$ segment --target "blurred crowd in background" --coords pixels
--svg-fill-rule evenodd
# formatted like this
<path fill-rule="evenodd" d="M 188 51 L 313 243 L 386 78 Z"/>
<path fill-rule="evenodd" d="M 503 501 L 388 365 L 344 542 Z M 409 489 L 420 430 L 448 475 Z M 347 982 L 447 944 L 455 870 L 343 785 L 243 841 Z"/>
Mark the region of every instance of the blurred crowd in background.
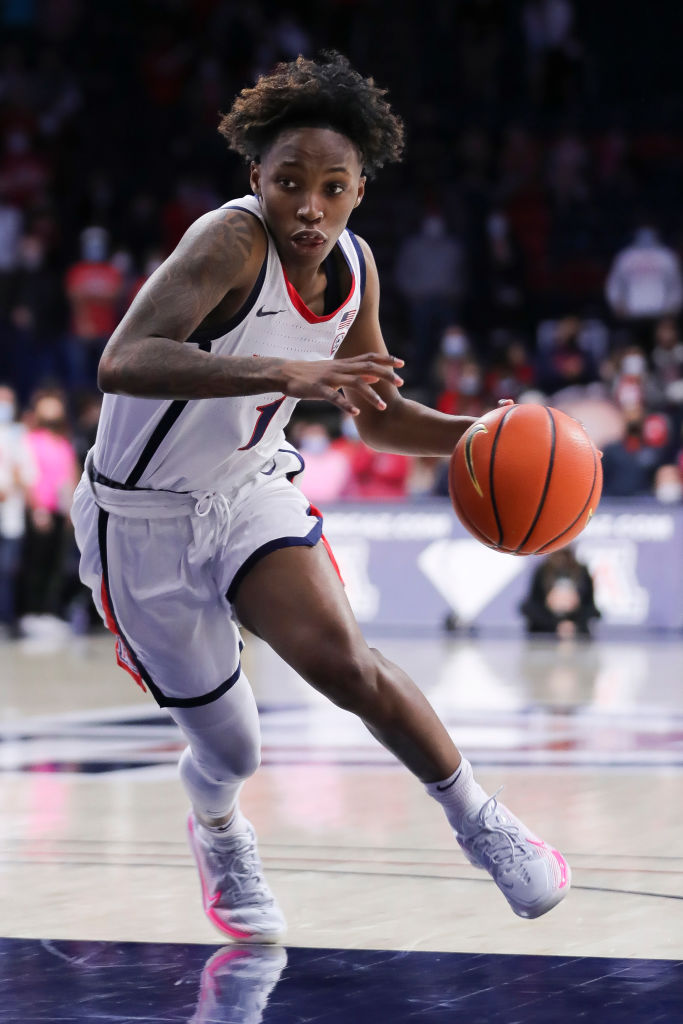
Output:
<path fill-rule="evenodd" d="M 29 631 L 90 619 L 77 580 L 67 511 L 85 453 L 94 440 L 101 398 L 96 387 L 96 364 L 108 337 L 137 291 L 199 215 L 247 191 L 247 170 L 223 145 L 215 126 L 237 92 L 276 62 L 334 46 L 383 86 L 408 127 L 405 163 L 381 171 L 352 225 L 372 245 L 380 269 L 384 333 L 390 350 L 406 359 L 406 393 L 449 413 L 478 416 L 504 397 L 550 403 L 580 418 L 604 453 L 605 496 L 652 496 L 671 504 L 683 498 L 683 336 L 681 331 L 683 226 L 679 190 L 683 168 L 683 96 L 680 87 L 676 4 L 650 18 L 637 0 L 595 4 L 585 0 L 434 0 L 427 15 L 410 1 L 401 19 L 387 0 L 237 4 L 236 0 L 103 0 L 7 0 L 0 17 L 0 621 Z M 303 486 L 312 501 L 414 499 L 447 493 L 445 462 L 373 453 L 358 439 L 353 420 L 319 404 L 303 403 L 289 433 L 306 458 Z"/>

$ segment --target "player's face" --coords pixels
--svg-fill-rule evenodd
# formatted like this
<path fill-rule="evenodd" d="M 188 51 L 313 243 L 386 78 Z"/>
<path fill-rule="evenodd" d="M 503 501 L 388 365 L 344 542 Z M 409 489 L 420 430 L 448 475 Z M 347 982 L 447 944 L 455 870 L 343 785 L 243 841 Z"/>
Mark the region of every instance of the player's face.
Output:
<path fill-rule="evenodd" d="M 260 164 L 252 164 L 251 187 L 261 198 L 263 213 L 276 242 L 282 261 L 305 265 L 318 265 L 333 248 L 346 225 L 351 212 L 363 197 L 365 181 L 358 151 L 347 137 L 331 129 L 309 127 L 284 130 L 263 156 Z"/>

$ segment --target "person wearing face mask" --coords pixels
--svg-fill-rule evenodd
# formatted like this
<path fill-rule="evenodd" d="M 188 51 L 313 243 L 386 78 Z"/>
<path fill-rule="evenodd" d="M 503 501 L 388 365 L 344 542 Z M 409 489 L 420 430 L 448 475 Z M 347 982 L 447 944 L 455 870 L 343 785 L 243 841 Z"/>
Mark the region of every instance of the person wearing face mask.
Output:
<path fill-rule="evenodd" d="M 90 226 L 81 233 L 81 259 L 69 268 L 65 280 L 65 286 L 71 313 L 71 337 L 68 349 L 70 369 L 70 385 L 73 389 L 86 390 L 95 390 L 98 363 L 106 342 L 119 320 L 119 306 L 124 286 L 123 274 L 108 258 L 109 236 L 106 230 L 98 226 Z"/>
<path fill-rule="evenodd" d="M 413 354 L 410 362 L 413 384 L 420 387 L 428 387 L 430 383 L 430 368 L 444 329 L 454 320 L 465 290 L 465 266 L 463 246 L 457 237 L 451 233 L 441 211 L 436 210 L 427 212 L 417 233 L 406 238 L 399 248 L 395 271 L 395 281 L 408 310 Z"/>
<path fill-rule="evenodd" d="M 479 417 L 484 411 L 484 384 L 481 366 L 476 358 L 469 354 L 470 348 L 469 341 L 460 329 L 449 328 L 442 339 L 441 356 L 436 368 L 438 389 L 434 404 L 436 409 L 446 414 Z"/>
<path fill-rule="evenodd" d="M 602 459 L 603 475 L 603 496 L 630 497 L 652 493 L 656 471 L 662 466 L 671 462 L 673 454 L 670 423 L 665 416 L 655 413 L 647 414 L 643 406 L 637 403 L 624 410 L 624 433 L 620 439 L 605 446 Z"/>
<path fill-rule="evenodd" d="M 305 467 L 300 477 L 301 486 L 308 498 L 314 502 L 336 501 L 347 487 L 351 474 L 351 466 L 346 453 L 338 447 L 333 445 L 329 430 L 323 422 L 315 421 L 308 423 L 302 423 L 296 431 L 297 447 L 305 462 Z"/>
<path fill-rule="evenodd" d="M 0 384 L 0 630 L 10 636 L 15 630 L 15 593 L 24 527 L 25 505 L 28 491 L 36 481 L 36 468 L 32 453 L 27 443 L 25 427 L 15 421 L 16 409 L 16 397 L 12 388 Z"/>
<path fill-rule="evenodd" d="M 66 547 L 69 537 L 69 510 L 78 479 L 78 466 L 73 445 L 69 439 L 66 406 L 60 393 L 45 391 L 35 397 L 32 409 L 33 425 L 26 437 L 37 467 L 36 478 L 29 492 L 29 506 L 22 557 L 20 598 L 21 614 L 19 624 L 22 634 L 29 636 L 63 633 L 65 625 L 61 617 L 63 597 Z"/>
<path fill-rule="evenodd" d="M 571 639 L 577 636 L 589 637 L 592 620 L 600 617 L 600 612 L 595 603 L 593 580 L 587 567 L 577 559 L 572 547 L 565 547 L 548 555 L 540 561 L 533 574 L 528 592 L 519 608 L 526 621 L 527 632 L 531 634 L 549 634 L 561 639 Z"/>
<path fill-rule="evenodd" d="M 614 397 L 617 405 L 626 410 L 638 405 L 643 405 L 647 407 L 660 407 L 664 400 L 664 394 L 650 370 L 648 365 L 648 361 L 641 346 L 631 345 L 622 354 L 613 386 Z"/>

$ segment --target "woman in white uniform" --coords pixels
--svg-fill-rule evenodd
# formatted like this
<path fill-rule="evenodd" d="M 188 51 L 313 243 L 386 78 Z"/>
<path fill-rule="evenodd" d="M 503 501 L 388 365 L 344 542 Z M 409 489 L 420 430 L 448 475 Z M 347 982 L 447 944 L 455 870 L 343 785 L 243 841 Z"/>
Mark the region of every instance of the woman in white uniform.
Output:
<path fill-rule="evenodd" d="M 238 96 L 219 128 L 229 145 L 249 161 L 250 194 L 200 218 L 142 289 L 103 352 L 98 382 L 106 394 L 97 438 L 72 510 L 82 556 L 81 573 L 116 640 L 118 661 L 171 713 L 189 741 L 179 767 L 191 804 L 188 826 L 206 913 L 221 931 L 242 941 L 279 941 L 285 930 L 284 918 L 263 877 L 253 830 L 238 806 L 239 789 L 260 763 L 256 703 L 240 665 L 240 641 L 234 618 L 263 639 L 308 682 L 340 707 L 355 713 L 442 806 L 469 860 L 488 870 L 516 913 L 527 918 L 545 913 L 566 895 L 570 877 L 567 862 L 482 789 L 423 694 L 404 672 L 366 644 L 323 543 L 319 518 L 290 479 L 301 469 L 301 456 L 284 441 L 283 429 L 299 399 L 323 399 L 354 415 L 362 440 L 381 451 L 447 457 L 472 420 L 445 415 L 400 396 L 400 360 L 388 354 L 379 326 L 379 280 L 370 248 L 347 229 L 348 217 L 364 198 L 367 174 L 401 155 L 403 127 L 374 82 L 361 76 L 338 54 L 315 61 L 302 59 L 281 65 Z"/>

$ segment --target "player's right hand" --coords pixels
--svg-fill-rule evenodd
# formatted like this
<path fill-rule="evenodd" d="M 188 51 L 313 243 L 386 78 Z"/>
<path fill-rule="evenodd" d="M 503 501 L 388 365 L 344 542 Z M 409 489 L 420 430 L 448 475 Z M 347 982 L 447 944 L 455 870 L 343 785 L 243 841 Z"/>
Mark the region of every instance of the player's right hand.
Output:
<path fill-rule="evenodd" d="M 347 387 L 351 388 L 374 408 L 383 411 L 387 404 L 371 385 L 380 381 L 400 388 L 404 380 L 394 371 L 405 364 L 402 359 L 389 355 L 371 352 L 358 356 L 312 362 L 284 362 L 281 371 L 283 377 L 282 392 L 291 397 L 326 400 L 354 416 L 359 414 L 360 409 L 349 400 L 340 389 Z"/>

